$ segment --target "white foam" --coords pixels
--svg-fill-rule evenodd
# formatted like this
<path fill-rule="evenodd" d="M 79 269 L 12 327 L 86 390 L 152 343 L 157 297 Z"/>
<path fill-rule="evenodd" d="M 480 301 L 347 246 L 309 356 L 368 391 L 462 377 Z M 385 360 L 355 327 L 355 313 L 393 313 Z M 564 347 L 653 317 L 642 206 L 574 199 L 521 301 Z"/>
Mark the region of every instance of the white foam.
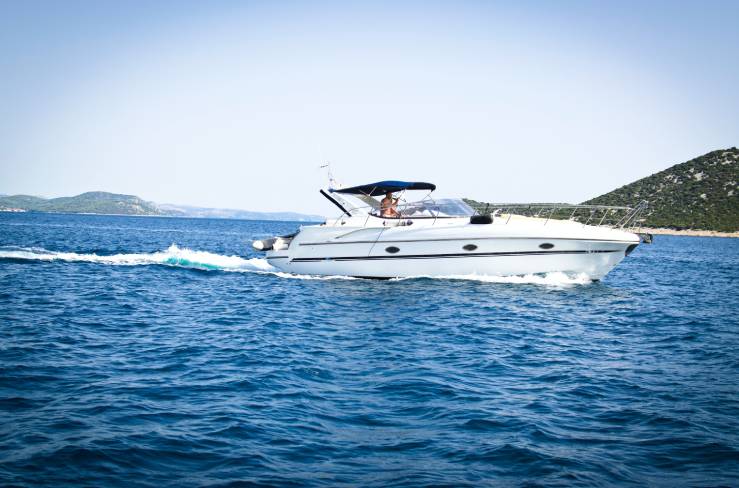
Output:
<path fill-rule="evenodd" d="M 161 265 L 194 269 L 215 270 L 229 272 L 244 272 L 273 275 L 281 278 L 305 280 L 353 280 L 358 278 L 346 276 L 326 276 L 293 274 L 280 271 L 272 266 L 263 258 L 254 258 L 246 259 L 242 257 L 233 255 L 223 255 L 202 251 L 181 248 L 174 244 L 164 251 L 149 253 L 135 253 L 108 255 L 84 254 L 69 252 L 57 252 L 35 247 L 27 248 L 0 248 L 0 258 L 43 261 L 85 262 L 118 266 Z"/>
<path fill-rule="evenodd" d="M 269 273 L 282 278 L 291 279 L 314 280 L 361 280 L 362 278 L 355 277 L 342 275 L 312 275 L 296 274 L 278 271 Z"/>
<path fill-rule="evenodd" d="M 540 275 L 535 274 L 512 276 L 500 276 L 478 275 L 474 274 L 466 275 L 425 276 L 402 278 L 398 278 L 394 280 L 402 280 L 423 278 L 434 279 L 465 280 L 492 283 L 531 284 L 550 286 L 570 286 L 588 284 L 593 281 L 586 273 L 581 273 L 573 275 L 561 272 L 552 272 Z"/>
<path fill-rule="evenodd" d="M 27 260 L 44 261 L 86 262 L 113 265 L 124 265 L 128 266 L 156 264 L 201 269 L 213 269 L 231 271 L 274 272 L 276 270 L 265 259 L 259 258 L 246 259 L 239 256 L 229 255 L 221 255 L 203 251 L 196 251 L 185 248 L 180 248 L 173 244 L 167 250 L 153 253 L 135 253 L 108 255 L 82 254 L 71 252 L 57 252 L 39 248 L 26 248 L 0 249 L 0 258 L 7 258 Z"/>

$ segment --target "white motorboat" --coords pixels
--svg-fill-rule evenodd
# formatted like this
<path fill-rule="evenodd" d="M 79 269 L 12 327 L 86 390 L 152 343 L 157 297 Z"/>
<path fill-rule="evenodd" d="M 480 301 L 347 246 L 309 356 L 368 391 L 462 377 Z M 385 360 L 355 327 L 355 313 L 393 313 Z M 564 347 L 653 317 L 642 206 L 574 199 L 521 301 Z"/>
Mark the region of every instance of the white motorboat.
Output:
<path fill-rule="evenodd" d="M 625 207 L 536 204 L 491 206 L 488 212 L 478 213 L 461 199 L 431 199 L 435 185 L 420 182 L 383 181 L 354 187 L 319 191 L 342 211 L 341 216 L 318 225 L 302 226 L 295 234 L 254 241 L 253 248 L 266 252 L 266 258 L 271 265 L 285 272 L 318 275 L 339 275 L 374 278 L 477 275 L 508 276 L 562 272 L 569 274 L 585 274 L 593 280 L 601 279 L 644 240 L 651 242 L 651 236 L 635 234 L 633 227 L 646 202 L 634 208 Z M 389 192 L 401 194 L 394 216 L 383 216 L 380 202 L 375 198 Z M 403 198 L 408 191 L 428 191 L 420 200 L 408 202 Z"/>

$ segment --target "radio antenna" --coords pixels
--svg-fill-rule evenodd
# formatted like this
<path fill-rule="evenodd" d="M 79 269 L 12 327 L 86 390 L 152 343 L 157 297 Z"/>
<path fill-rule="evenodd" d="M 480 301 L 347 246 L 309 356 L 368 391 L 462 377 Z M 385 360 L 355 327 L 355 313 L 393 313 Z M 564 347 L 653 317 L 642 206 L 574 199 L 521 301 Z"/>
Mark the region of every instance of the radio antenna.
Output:
<path fill-rule="evenodd" d="M 329 188 L 333 188 L 336 186 L 332 171 L 331 164 L 331 163 L 327 161 L 327 162 L 320 166 L 320 170 L 325 168 L 327 172 L 328 184 Z"/>

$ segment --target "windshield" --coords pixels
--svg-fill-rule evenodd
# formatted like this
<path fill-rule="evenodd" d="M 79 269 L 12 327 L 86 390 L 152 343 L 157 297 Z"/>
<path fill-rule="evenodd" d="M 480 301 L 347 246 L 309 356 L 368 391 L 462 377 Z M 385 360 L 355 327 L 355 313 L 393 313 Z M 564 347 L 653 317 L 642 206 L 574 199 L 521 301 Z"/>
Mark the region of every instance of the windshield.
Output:
<path fill-rule="evenodd" d="M 453 198 L 432 199 L 427 197 L 419 201 L 409 202 L 399 201 L 396 207 L 397 212 L 404 218 L 468 217 L 474 215 L 475 211 L 461 199 Z M 363 215 L 370 214 L 381 218 L 381 205 L 379 199 L 364 195 L 332 193 L 332 197 L 340 203 L 346 211 L 352 215 Z"/>
<path fill-rule="evenodd" d="M 450 198 L 451 199 L 440 199 L 434 200 L 428 199 L 416 202 L 413 202 L 402 205 L 398 205 L 398 210 L 403 217 L 468 217 L 474 215 L 475 211 L 467 204 L 463 200 Z"/>

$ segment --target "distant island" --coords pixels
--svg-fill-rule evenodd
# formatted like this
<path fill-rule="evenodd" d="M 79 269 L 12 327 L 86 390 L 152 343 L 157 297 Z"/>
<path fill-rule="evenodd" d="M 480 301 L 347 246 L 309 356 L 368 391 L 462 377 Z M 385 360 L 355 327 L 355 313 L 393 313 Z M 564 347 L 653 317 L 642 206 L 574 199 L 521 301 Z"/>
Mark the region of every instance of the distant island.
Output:
<path fill-rule="evenodd" d="M 11 212 L 39 212 L 127 215 L 140 216 L 157 216 L 236 219 L 320 222 L 324 220 L 323 216 L 305 214 L 290 212 L 257 212 L 234 209 L 224 209 L 167 204 L 158 204 L 133 195 L 118 194 L 99 191 L 93 191 L 70 197 L 61 197 L 48 199 L 34 196 L 24 195 L 0 196 L 0 211 Z"/>
<path fill-rule="evenodd" d="M 683 163 L 677 164 L 667 169 L 636 181 L 605 194 L 584 202 L 582 204 L 596 205 L 632 206 L 643 200 L 649 201 L 649 205 L 642 222 L 645 227 L 678 231 L 708 231 L 730 233 L 736 233 L 739 229 L 739 150 L 735 147 L 727 149 L 717 150 Z M 487 203 L 468 200 L 475 208 L 484 208 Z"/>

